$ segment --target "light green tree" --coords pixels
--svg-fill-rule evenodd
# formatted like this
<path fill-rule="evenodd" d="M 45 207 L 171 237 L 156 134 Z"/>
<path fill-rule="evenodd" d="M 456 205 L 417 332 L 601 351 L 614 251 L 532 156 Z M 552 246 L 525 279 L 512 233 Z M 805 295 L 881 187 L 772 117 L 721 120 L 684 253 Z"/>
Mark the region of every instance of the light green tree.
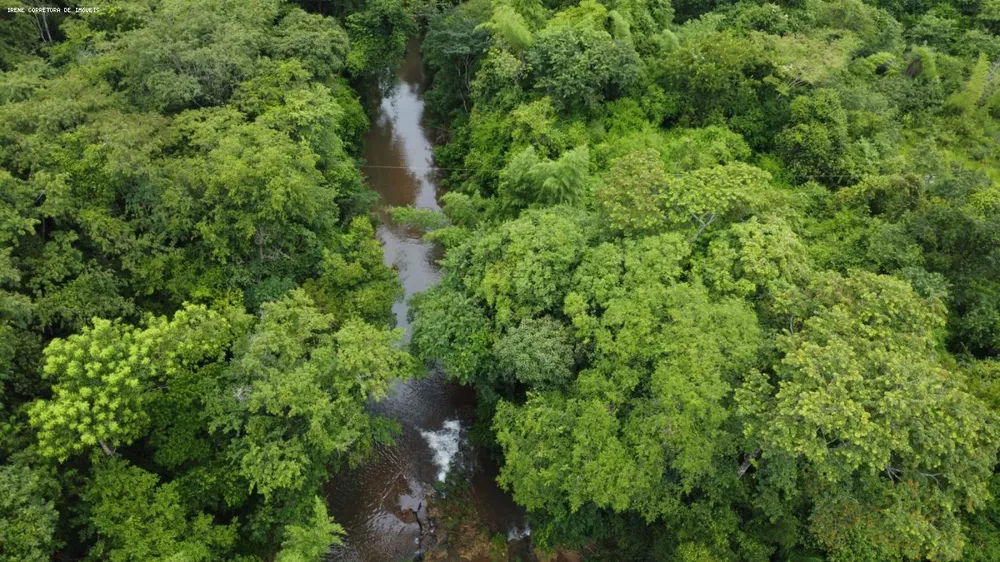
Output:
<path fill-rule="evenodd" d="M 804 297 L 807 312 L 778 343 L 783 356 L 772 377 L 762 374 L 750 377 L 737 396 L 748 439 L 760 445 L 759 482 L 762 508 L 775 515 L 799 504 L 809 510 L 809 529 L 818 542 L 835 555 L 846 558 L 897 559 L 904 556 L 958 561 L 963 548 L 961 513 L 984 504 L 999 437 L 989 412 L 941 364 L 938 353 L 943 322 L 940 302 L 924 302 L 908 284 L 892 277 L 856 272 L 845 277 L 832 273 L 819 278 Z"/>
<path fill-rule="evenodd" d="M 516 216 L 519 211 L 525 208 L 566 204 L 571 205 L 588 198 L 590 185 L 589 166 L 589 151 L 585 145 L 563 153 L 557 160 L 540 159 L 534 148 L 529 146 L 511 159 L 510 163 L 500 172 L 500 181 L 497 193 L 500 205 L 508 217 Z"/>
<path fill-rule="evenodd" d="M 503 223 L 499 227 L 471 240 L 467 247 L 469 266 L 463 274 L 462 282 L 471 294 L 485 302 L 494 311 L 496 321 L 502 325 L 559 308 L 571 282 L 571 273 L 582 256 L 586 243 L 586 232 L 582 227 L 583 216 L 575 210 L 565 207 L 552 207 L 545 209 L 525 212 L 516 220 Z"/>
<path fill-rule="evenodd" d="M 333 522 L 327 511 L 326 503 L 319 497 L 314 497 L 313 502 L 311 517 L 301 524 L 288 525 L 285 530 L 285 537 L 281 549 L 275 558 L 275 562 L 310 562 L 321 559 L 324 555 L 328 554 L 332 545 L 341 544 L 340 536 L 345 533 L 343 527 Z"/>
<path fill-rule="evenodd" d="M 499 369 L 505 376 L 519 381 L 535 389 L 543 390 L 553 388 L 557 389 L 567 384 L 573 375 L 574 351 L 570 332 L 562 324 L 550 317 L 536 318 L 526 318 L 517 326 L 512 328 L 497 341 L 494 350 Z"/>
<path fill-rule="evenodd" d="M 144 365 L 135 328 L 97 318 L 92 326 L 65 340 L 54 340 L 46 347 L 44 375 L 53 380 L 53 396 L 51 400 L 40 400 L 31 405 L 29 412 L 32 425 L 37 427 L 40 453 L 63 461 L 70 456 L 98 446 L 108 455 L 112 455 L 117 446 L 129 444 L 141 436 L 149 420 L 142 406 L 152 377 L 148 365 Z"/>
<path fill-rule="evenodd" d="M 643 151 L 631 152 L 615 159 L 609 171 L 595 187 L 595 197 L 602 216 L 607 222 L 610 229 L 626 236 L 633 236 L 652 233 L 665 228 L 669 222 L 662 202 L 667 179 L 658 152 L 654 149 L 648 149 Z"/>
<path fill-rule="evenodd" d="M 263 305 L 261 317 L 236 355 L 216 401 L 212 429 L 233 438 L 231 453 L 250 486 L 266 498 L 310 495 L 325 477 L 328 468 L 339 462 L 356 464 L 370 451 L 375 439 L 387 439 L 387 425 L 364 410 L 368 400 L 384 397 L 392 380 L 409 374 L 409 358 L 395 344 L 399 334 L 352 318 L 337 329 L 333 316 L 320 312 L 302 289 L 294 291 L 284 298 Z"/>
<path fill-rule="evenodd" d="M 95 470 L 93 478 L 82 495 L 87 515 L 88 534 L 96 538 L 89 555 L 117 562 L 145 560 L 166 562 L 176 560 L 207 561 L 216 559 L 231 548 L 236 538 L 236 526 L 215 524 L 211 516 L 202 513 L 190 514 L 185 510 L 175 483 L 160 484 L 156 475 L 117 459 L 103 459 Z"/>

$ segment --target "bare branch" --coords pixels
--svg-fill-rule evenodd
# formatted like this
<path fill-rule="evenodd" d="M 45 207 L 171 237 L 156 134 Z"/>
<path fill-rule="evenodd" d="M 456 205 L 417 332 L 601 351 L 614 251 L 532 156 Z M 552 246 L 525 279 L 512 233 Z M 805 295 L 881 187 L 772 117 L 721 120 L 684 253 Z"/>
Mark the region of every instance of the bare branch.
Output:
<path fill-rule="evenodd" d="M 98 442 L 105 455 L 110 456 L 115 456 L 115 450 L 109 447 L 102 439 L 98 439 Z"/>
<path fill-rule="evenodd" d="M 752 462 L 762 453 L 762 449 L 759 446 L 755 451 L 750 454 L 741 464 L 738 471 L 738 479 L 742 479 L 742 478 L 752 465 Z"/>

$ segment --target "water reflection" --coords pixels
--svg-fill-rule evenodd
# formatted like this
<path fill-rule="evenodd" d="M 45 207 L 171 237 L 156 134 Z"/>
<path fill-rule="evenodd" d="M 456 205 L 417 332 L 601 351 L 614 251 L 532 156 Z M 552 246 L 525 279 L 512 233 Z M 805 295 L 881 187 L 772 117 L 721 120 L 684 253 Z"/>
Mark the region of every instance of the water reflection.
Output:
<path fill-rule="evenodd" d="M 411 42 L 404 64 L 398 69 L 396 82 L 392 90 L 382 98 L 366 141 L 364 173 L 370 187 L 380 194 L 379 213 L 383 220 L 378 234 L 383 243 L 386 262 L 398 270 L 406 299 L 434 284 L 439 279 L 435 262 L 440 256 L 431 245 L 423 243 L 418 232 L 391 223 L 383 209 L 387 207 L 412 205 L 418 208 L 439 210 L 437 187 L 434 177 L 432 144 L 421 124 L 424 106 L 422 98 L 426 82 L 419 53 L 419 43 Z M 404 328 L 409 337 L 409 326 L 406 316 L 407 308 L 404 301 L 393 306 L 398 326 Z"/>

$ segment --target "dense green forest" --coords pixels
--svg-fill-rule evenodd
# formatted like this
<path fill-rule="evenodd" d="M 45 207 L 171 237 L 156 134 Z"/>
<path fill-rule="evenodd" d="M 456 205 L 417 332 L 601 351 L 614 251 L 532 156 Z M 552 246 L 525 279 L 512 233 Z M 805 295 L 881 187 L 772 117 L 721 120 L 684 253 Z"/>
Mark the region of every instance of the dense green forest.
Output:
<path fill-rule="evenodd" d="M 330 18 L 275 0 L 194 3 L 182 0 L 89 3 L 101 10 L 76 16 L 48 16 L 40 36 L 34 14 L 0 15 L 0 301 L 0 429 L 0 560 L 24 562 L 55 558 L 126 561 L 278 560 L 284 562 L 319 560 L 339 531 L 317 493 L 329 472 L 361 461 L 375 442 L 392 438 L 392 425 L 365 412 L 366 402 L 384 395 L 392 378 L 409 375 L 412 361 L 396 344 L 389 308 L 401 289 L 386 265 L 366 211 L 372 201 L 353 159 L 369 121 L 348 81 L 377 75 L 401 57 L 414 20 L 398 1 L 372 1 Z M 3 0 L 2 9 L 22 4 Z"/>
<path fill-rule="evenodd" d="M 58 3 L 82 13 L 13 13 L 42 3 L 0 0 L 0 561 L 317 561 L 345 531 L 330 516 L 320 488 L 333 472 L 364 463 L 375 444 L 391 442 L 398 428 L 365 407 L 386 394 L 392 382 L 440 365 L 451 379 L 474 387 L 479 400 L 478 438 L 500 459 L 500 482 L 530 513 L 533 541 L 541 551 L 574 550 L 588 560 L 769 561 L 1000 560 L 1000 143 L 1000 3 L 996 0 L 792 0 L 783 2 L 704 0 L 348 0 L 332 2 L 135 0 Z M 373 199 L 357 166 L 369 119 L 357 92 L 390 76 L 416 35 L 432 81 L 427 99 L 447 189 L 440 212 L 397 207 L 394 220 L 417 226 L 446 249 L 441 283 L 414 299 L 412 343 L 402 349 L 390 309 L 402 292 L 374 234 Z"/>
<path fill-rule="evenodd" d="M 476 386 L 502 456 L 501 481 L 532 514 L 537 545 L 576 547 L 598 559 L 715 560 L 1000 560 L 1000 481 L 995 476 L 1000 394 L 1000 144 L 1000 4 L 991 1 L 913 2 L 838 0 L 727 3 L 655 0 L 472 1 L 431 17 L 423 46 L 435 83 L 428 99 L 449 133 L 437 155 L 451 169 L 444 218 L 401 210 L 398 218 L 423 224 L 448 248 L 443 282 L 417 301 L 412 352 L 420 361 L 440 361 L 452 377 Z"/>

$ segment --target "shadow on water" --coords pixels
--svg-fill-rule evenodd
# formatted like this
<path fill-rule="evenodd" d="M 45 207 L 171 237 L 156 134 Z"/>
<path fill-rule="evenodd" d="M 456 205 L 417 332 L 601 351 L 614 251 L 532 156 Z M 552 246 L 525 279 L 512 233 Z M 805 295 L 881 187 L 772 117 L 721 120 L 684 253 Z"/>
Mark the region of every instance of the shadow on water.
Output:
<path fill-rule="evenodd" d="M 373 562 L 388 562 L 411 559 L 418 554 L 433 522 L 427 521 L 427 505 L 436 495 L 435 486 L 447 473 L 460 470 L 468 476 L 477 513 L 493 532 L 516 536 L 524 527 L 524 513 L 495 484 L 496 467 L 470 444 L 465 435 L 475 420 L 475 395 L 470 389 L 446 382 L 439 372 L 421 380 L 399 381 L 385 400 L 371 405 L 371 411 L 397 420 L 403 429 L 395 445 L 379 448 L 373 458 L 361 468 L 340 472 L 325 487 L 332 515 L 348 531 L 343 545 L 332 550 L 330 560 Z M 424 105 L 422 97 L 426 86 L 418 41 L 410 41 L 404 64 L 398 69 L 395 84 L 373 109 L 373 124 L 366 140 L 364 174 L 370 187 L 381 196 L 377 210 L 382 222 L 377 233 L 383 245 L 386 263 L 397 269 L 406 297 L 393 306 L 398 326 L 404 328 L 407 341 L 410 335 L 407 298 L 434 285 L 440 277 L 436 261 L 441 258 L 440 249 L 421 240 L 417 232 L 390 223 L 384 208 L 405 205 L 438 210 L 440 196 L 434 170 L 432 144 L 422 123 Z"/>

